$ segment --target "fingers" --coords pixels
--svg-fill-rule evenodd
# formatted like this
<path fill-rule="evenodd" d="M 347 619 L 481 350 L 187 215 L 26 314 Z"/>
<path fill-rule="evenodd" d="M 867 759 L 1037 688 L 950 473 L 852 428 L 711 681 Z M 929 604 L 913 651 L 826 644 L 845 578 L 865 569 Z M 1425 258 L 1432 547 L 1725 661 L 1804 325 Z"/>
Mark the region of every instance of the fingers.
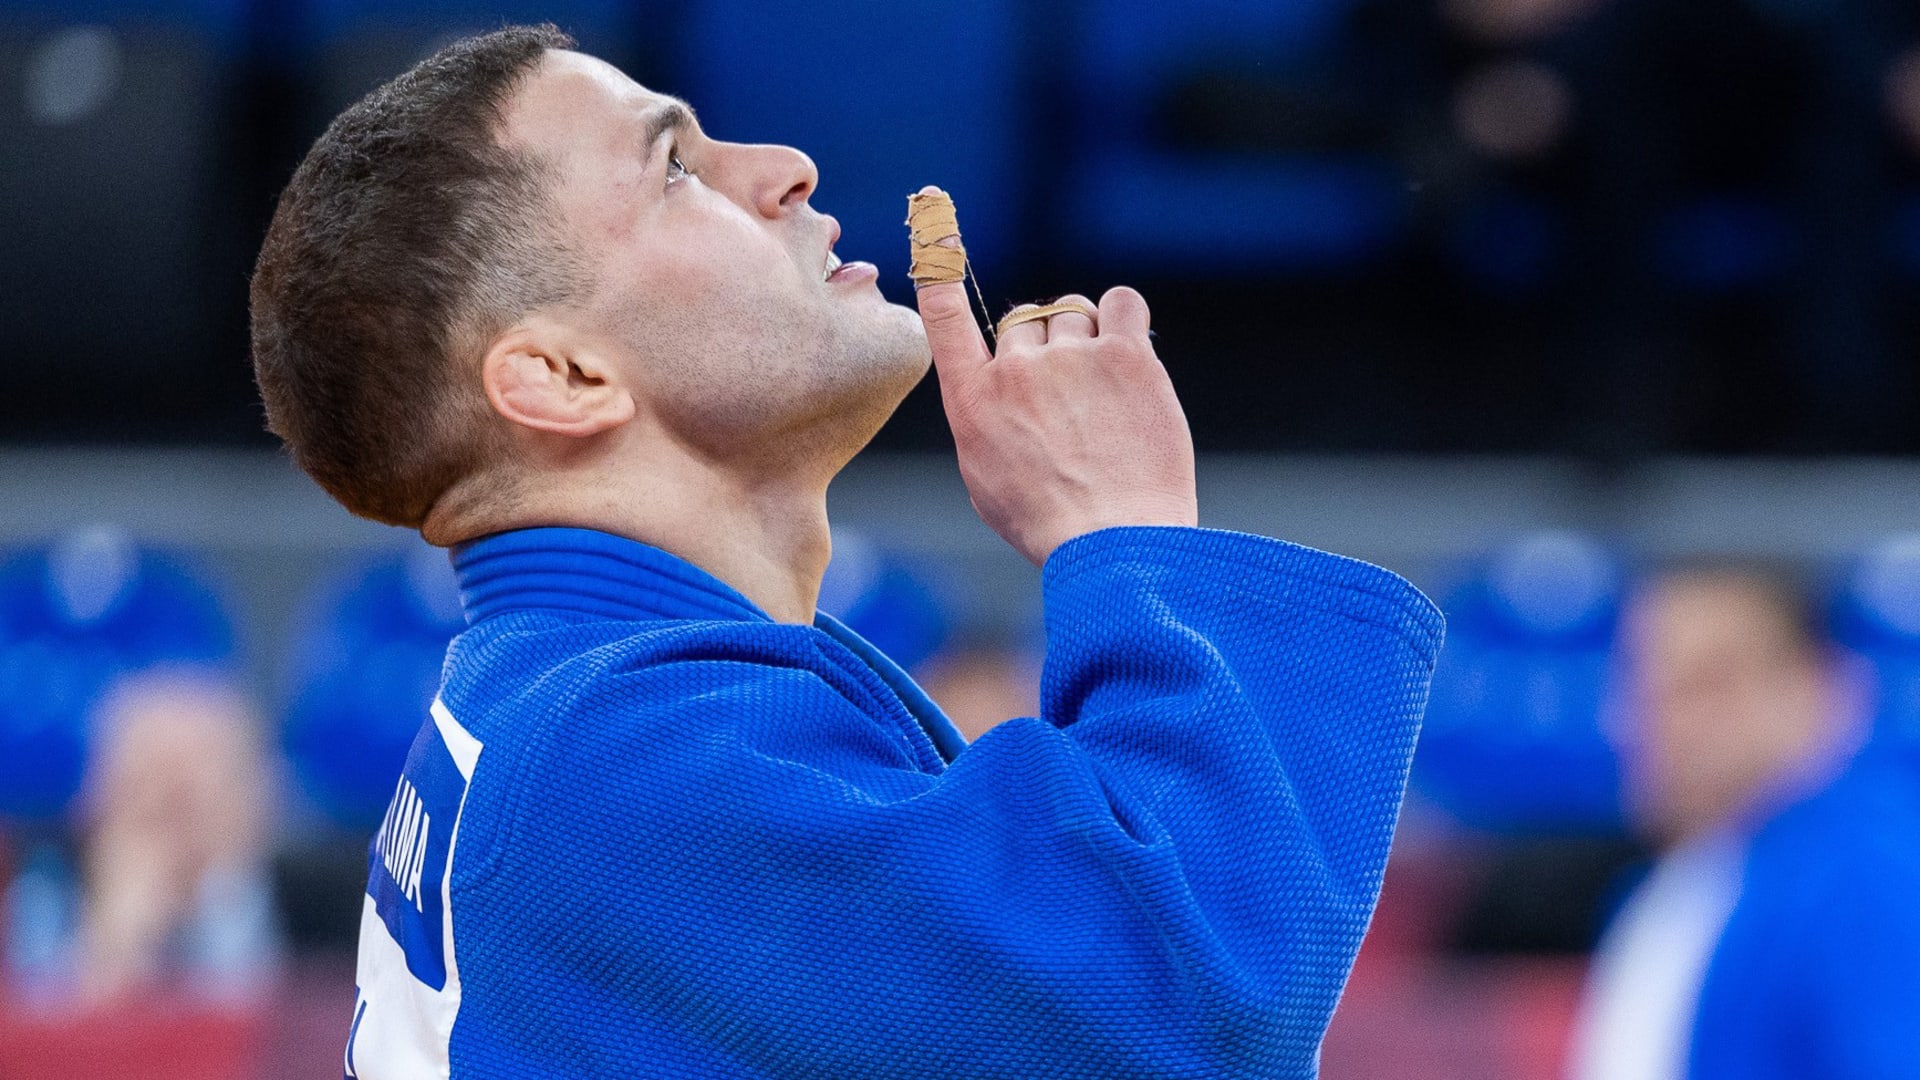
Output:
<path fill-rule="evenodd" d="M 1104 293 L 1098 306 L 1100 331 L 1105 336 L 1125 335 L 1146 338 L 1150 329 L 1150 310 L 1144 298 L 1133 288 L 1118 285 Z"/>
<path fill-rule="evenodd" d="M 1016 306 L 1003 317 L 999 325 L 999 340 L 1002 344 L 1037 345 L 1052 341 L 1093 338 L 1099 331 L 1092 315 L 1095 306 L 1085 296 L 1070 294 L 1043 305 L 1029 303 Z"/>
<path fill-rule="evenodd" d="M 923 285 L 916 293 L 917 304 L 935 365 L 943 378 L 963 377 L 990 361 L 991 357 L 972 312 L 964 284 L 959 282 Z"/>
<path fill-rule="evenodd" d="M 1078 311 L 1069 311 L 1054 315 L 1045 321 L 1048 340 L 1092 337 L 1098 332 L 1095 323 L 1089 316 Z M 1090 310 L 1095 307 L 1090 300 L 1080 294 L 1069 294 L 1055 302 L 1062 305 L 1081 305 Z"/>
<path fill-rule="evenodd" d="M 971 310 L 964 282 L 954 281 L 922 285 L 917 291 L 916 300 L 935 365 L 944 381 L 963 380 L 989 361 L 991 357 Z M 933 241 L 940 246 L 957 249 L 962 247 L 958 234 Z M 939 189 L 931 186 L 922 189 L 922 194 L 937 194 Z"/>
<path fill-rule="evenodd" d="M 1046 342 L 1048 336 L 1047 319 L 1034 319 L 1012 325 L 1006 325 L 1004 317 L 997 338 L 998 347 L 1003 352 L 1010 348 L 1038 346 Z M 1007 313 L 1007 318 L 1036 309 L 1039 305 L 1029 303 L 1019 305 Z"/>

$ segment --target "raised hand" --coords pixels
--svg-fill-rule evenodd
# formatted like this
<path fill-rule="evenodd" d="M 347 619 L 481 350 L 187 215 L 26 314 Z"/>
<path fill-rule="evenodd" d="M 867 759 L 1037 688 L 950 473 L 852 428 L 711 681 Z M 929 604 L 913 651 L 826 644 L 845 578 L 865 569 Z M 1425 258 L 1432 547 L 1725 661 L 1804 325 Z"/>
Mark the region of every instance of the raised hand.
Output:
<path fill-rule="evenodd" d="M 1197 521 L 1193 447 L 1184 413 L 1148 336 L 1150 313 L 1143 296 L 1129 287 L 1115 287 L 1104 294 L 1097 308 L 1082 296 L 1065 296 L 1061 301 L 1096 313 L 1069 312 L 1008 326 L 990 353 L 974 319 L 962 281 L 921 285 L 917 299 L 957 448 L 960 468 L 975 507 L 987 524 L 1037 565 L 1065 540 L 1097 529 L 1125 525 L 1195 525 Z"/>

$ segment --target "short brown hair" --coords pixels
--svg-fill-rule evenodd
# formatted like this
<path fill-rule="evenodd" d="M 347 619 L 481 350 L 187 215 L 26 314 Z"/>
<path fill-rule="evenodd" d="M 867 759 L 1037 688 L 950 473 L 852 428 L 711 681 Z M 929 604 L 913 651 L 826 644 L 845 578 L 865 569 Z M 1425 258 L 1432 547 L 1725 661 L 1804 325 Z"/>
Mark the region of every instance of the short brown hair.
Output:
<path fill-rule="evenodd" d="M 499 437 L 476 383 L 459 380 L 457 366 L 527 311 L 565 298 L 577 285 L 552 223 L 544 163 L 500 145 L 496 137 L 510 95 L 550 49 L 571 49 L 573 40 L 551 25 L 510 27 L 451 43 L 344 111 L 313 145 L 279 200 L 251 284 L 253 362 L 270 429 L 285 441 L 297 463 L 350 511 L 386 523 L 419 528 L 439 497 L 487 461 Z"/>

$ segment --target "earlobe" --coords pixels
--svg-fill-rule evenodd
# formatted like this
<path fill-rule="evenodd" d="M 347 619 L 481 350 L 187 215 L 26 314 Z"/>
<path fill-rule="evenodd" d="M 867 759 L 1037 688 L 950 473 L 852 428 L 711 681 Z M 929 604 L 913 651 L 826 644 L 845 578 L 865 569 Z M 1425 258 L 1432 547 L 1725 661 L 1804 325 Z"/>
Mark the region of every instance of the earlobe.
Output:
<path fill-rule="evenodd" d="M 522 326 L 496 341 L 482 362 L 482 380 L 492 409 L 508 420 L 529 429 L 576 438 L 589 437 L 620 426 L 632 418 L 635 410 L 632 398 L 619 385 L 600 356 L 566 348 L 565 344 Z"/>

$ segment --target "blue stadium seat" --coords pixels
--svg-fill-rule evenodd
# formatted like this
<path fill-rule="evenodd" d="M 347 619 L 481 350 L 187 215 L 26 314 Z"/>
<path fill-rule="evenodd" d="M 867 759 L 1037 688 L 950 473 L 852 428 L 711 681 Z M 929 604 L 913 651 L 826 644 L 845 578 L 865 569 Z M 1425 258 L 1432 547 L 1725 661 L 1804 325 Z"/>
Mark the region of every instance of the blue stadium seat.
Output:
<path fill-rule="evenodd" d="M 1875 738 L 1920 744 L 1920 533 L 1886 539 L 1853 561 L 1844 574 L 1833 601 L 1833 629 L 1837 640 L 1866 658 L 1875 670 L 1878 686 L 1875 715 Z"/>
<path fill-rule="evenodd" d="M 1792 214 L 1779 201 L 1748 195 L 1725 193 L 1691 200 L 1666 213 L 1657 226 L 1655 243 L 1659 267 L 1667 281 L 1687 291 L 1703 294 L 1723 294 L 1752 289 L 1779 282 L 1793 266 L 1797 242 Z"/>
<path fill-rule="evenodd" d="M 823 580 L 817 607 L 835 617 L 910 672 L 940 651 L 947 642 L 952 623 L 936 583 L 912 561 L 850 531 L 836 530 L 833 539 L 834 553 Z"/>
<path fill-rule="evenodd" d="M 1605 832 L 1619 828 L 1618 768 L 1601 724 L 1622 589 L 1622 571 L 1616 560 L 1599 543 L 1573 533 L 1545 533 L 1527 537 L 1499 550 L 1480 564 L 1444 606 L 1450 623 L 1416 760 L 1418 789 L 1470 826 L 1514 833 Z"/>
<path fill-rule="evenodd" d="M 1521 191 L 1494 189 L 1463 205 L 1447 236 L 1447 250 L 1451 261 L 1470 282 L 1487 291 L 1510 295 L 1528 292 L 1544 284 L 1564 258 L 1567 241 L 1567 224 L 1556 206 L 1544 199 Z"/>
<path fill-rule="evenodd" d="M 1901 198 L 1891 217 L 1888 230 L 1889 244 L 1896 263 L 1903 275 L 1910 279 L 1920 279 L 1920 192 L 1908 192 Z"/>
<path fill-rule="evenodd" d="M 130 385 L 171 385 L 209 366 L 209 340 L 222 341 L 220 312 L 241 309 L 244 284 L 218 280 L 217 271 L 238 247 L 237 218 L 217 200 L 223 181 L 218 165 L 228 134 L 222 123 L 247 10 L 238 0 L 0 2 L 0 147 L 0 231 L 7 253 L 0 265 L 0 332 L 14 355 L 59 357 L 57 381 L 37 365 L 10 365 L 0 376 L 7 397 L 51 396 L 66 386 L 103 387 L 108 395 Z"/>
<path fill-rule="evenodd" d="M 479 32 L 509 23 L 554 22 L 571 33 L 591 36 L 627 32 L 634 28 L 640 6 L 625 0 L 562 0 L 542 4 L 527 0 L 308 0 L 304 11 L 309 30 L 321 38 L 334 38 L 372 27 L 413 27 L 430 33 Z"/>
<path fill-rule="evenodd" d="M 1237 65 L 1287 72 L 1310 68 L 1316 58 L 1337 44 L 1342 22 L 1354 0 L 1199 0 L 1174 6 L 1143 0 L 1103 0 L 1081 6 L 1068 49 L 1077 104 L 1085 114 L 1078 119 L 1099 139 L 1138 144 L 1151 138 L 1162 96 L 1173 81 L 1203 71 Z"/>
<path fill-rule="evenodd" d="M 43 824 L 58 819 L 80 786 L 87 756 L 92 710 L 117 677 L 163 664 L 226 667 L 233 659 L 233 629 L 210 583 L 179 559 L 138 547 L 121 532 L 97 527 L 68 534 L 46 548 L 19 553 L 0 564 L 0 815 Z"/>
<path fill-rule="evenodd" d="M 182 35 L 213 44 L 221 54 L 229 55 L 242 47 L 254 6 L 245 0 L 0 0 L 0 23 L 13 32 L 85 26 L 110 27 L 132 40 L 154 34 L 165 36 Z"/>
<path fill-rule="evenodd" d="M 626 0 L 565 0 L 542 4 L 531 0 L 311 0 L 302 14 L 295 37 L 311 50 L 314 134 L 339 111 L 453 39 L 515 23 L 552 22 L 576 37 L 584 50 L 617 63 L 625 63 L 633 49 L 647 5 Z"/>
<path fill-rule="evenodd" d="M 1100 259 L 1217 274 L 1266 270 L 1297 271 L 1361 266 L 1387 250 L 1403 232 L 1403 180 L 1381 164 L 1353 156 L 1283 155 L 1253 159 L 1199 157 L 1114 148 L 1090 158 L 1072 184 L 1065 222 L 1081 250 Z"/>
<path fill-rule="evenodd" d="M 962 3 L 876 5 L 855 0 L 828 0 L 777 13 L 758 0 L 703 0 L 689 10 L 678 75 L 666 87 L 691 101 L 708 131 L 721 140 L 791 144 L 813 157 L 822 181 L 812 205 L 837 217 L 844 229 L 837 253 L 880 266 L 882 287 L 898 300 L 907 297 L 906 195 L 935 183 L 954 195 L 975 267 L 991 290 L 994 271 L 1013 255 L 1014 229 L 1027 178 L 1015 153 L 1025 120 L 1018 111 L 1023 93 L 1015 43 L 1032 30 L 1011 0 L 972 0 Z"/>
<path fill-rule="evenodd" d="M 1059 206 L 1069 239 L 1082 253 L 1116 263 L 1216 274 L 1266 270 L 1297 271 L 1347 268 L 1370 263 L 1397 241 L 1406 228 L 1405 180 L 1396 168 L 1372 154 L 1310 147 L 1284 152 L 1201 151 L 1173 146 L 1159 129 L 1166 98 L 1180 80 L 1218 71 L 1256 71 L 1267 77 L 1311 82 L 1314 63 L 1338 44 L 1352 0 L 1215 0 L 1173 5 L 1144 0 L 1104 0 L 1083 6 L 1082 22 L 1061 46 L 1071 54 L 1071 130 L 1062 133 L 1077 143 Z"/>
<path fill-rule="evenodd" d="M 419 544 L 356 566 L 314 595 L 302 619 L 293 651 L 292 699 L 286 715 L 283 741 L 302 789 L 328 817 L 343 828 L 365 832 L 377 826 L 414 737 L 426 720 L 438 688 L 448 643 L 464 626 L 456 585 L 445 552 Z"/>

